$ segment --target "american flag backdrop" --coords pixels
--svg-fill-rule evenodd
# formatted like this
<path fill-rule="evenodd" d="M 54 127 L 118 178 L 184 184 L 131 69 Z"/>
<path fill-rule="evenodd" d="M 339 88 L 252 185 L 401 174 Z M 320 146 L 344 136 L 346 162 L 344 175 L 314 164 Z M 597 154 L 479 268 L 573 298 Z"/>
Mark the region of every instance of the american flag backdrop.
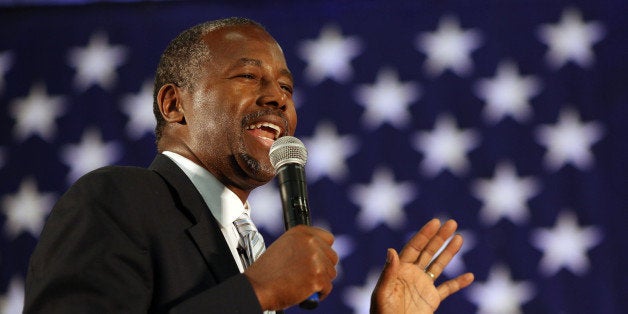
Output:
<path fill-rule="evenodd" d="M 182 1 L 118 2 L 70 1 L 66 3 L 35 1 L 29 4 L 5 1 L 0 8 L 0 313 L 21 313 L 27 262 L 54 201 L 78 178 L 88 171 L 107 164 L 148 166 L 155 153 L 152 109 L 152 81 L 158 58 L 168 42 L 184 29 L 203 21 L 230 16 L 245 16 L 263 23 L 281 44 L 296 80 L 299 123 L 296 136 L 305 142 L 309 155 L 307 170 L 310 204 L 315 224 L 331 230 L 336 236 L 335 248 L 341 257 L 333 292 L 314 312 L 293 308 L 287 313 L 368 313 L 369 298 L 389 246 L 399 250 L 409 236 L 432 217 L 457 219 L 466 242 L 462 250 L 443 275 L 448 278 L 470 270 L 476 274 L 476 283 L 442 303 L 439 313 L 628 313 L 628 23 L 628 1 L 383 1 L 278 1 L 258 1 Z M 254 191 L 250 199 L 254 219 L 269 243 L 283 232 L 278 191 L 273 183 Z"/>

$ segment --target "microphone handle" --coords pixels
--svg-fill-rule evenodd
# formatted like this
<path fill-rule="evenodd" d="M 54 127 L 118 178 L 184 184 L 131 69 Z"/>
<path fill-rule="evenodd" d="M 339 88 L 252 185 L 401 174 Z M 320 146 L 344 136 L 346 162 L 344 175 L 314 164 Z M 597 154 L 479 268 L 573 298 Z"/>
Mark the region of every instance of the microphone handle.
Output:
<path fill-rule="evenodd" d="M 311 226 L 311 218 L 307 198 L 307 191 L 305 177 L 305 171 L 304 166 L 296 163 L 289 163 L 284 165 L 277 171 L 277 175 L 280 191 L 283 210 L 284 222 L 285 231 L 297 225 L 301 224 Z M 298 305 L 305 309 L 313 309 L 317 307 L 319 303 L 319 293 L 315 292 L 309 297 Z"/>

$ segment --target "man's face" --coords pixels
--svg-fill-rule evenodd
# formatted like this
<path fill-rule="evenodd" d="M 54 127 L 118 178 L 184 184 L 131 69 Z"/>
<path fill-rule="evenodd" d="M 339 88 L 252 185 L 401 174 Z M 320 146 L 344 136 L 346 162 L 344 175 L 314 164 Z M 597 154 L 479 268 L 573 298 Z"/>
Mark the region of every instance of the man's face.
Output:
<path fill-rule="evenodd" d="M 210 48 L 210 60 L 198 71 L 203 71 L 201 78 L 188 92 L 184 106 L 185 114 L 185 122 L 189 130 L 189 145 L 192 152 L 205 168 L 211 172 L 226 185 L 248 190 L 270 181 L 275 174 L 268 157 L 269 149 L 276 138 L 285 135 L 293 135 L 297 121 L 296 113 L 292 99 L 293 81 L 280 47 L 271 36 L 260 28 L 246 25 L 242 26 L 226 27 L 209 33 L 203 38 Z"/>

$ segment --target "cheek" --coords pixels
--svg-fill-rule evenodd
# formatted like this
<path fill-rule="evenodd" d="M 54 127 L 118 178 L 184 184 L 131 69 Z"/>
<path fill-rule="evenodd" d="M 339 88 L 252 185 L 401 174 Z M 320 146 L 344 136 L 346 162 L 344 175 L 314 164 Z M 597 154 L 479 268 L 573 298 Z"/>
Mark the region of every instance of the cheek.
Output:
<path fill-rule="evenodd" d="M 291 133 L 293 133 L 289 135 L 294 135 L 294 134 L 296 130 L 298 119 L 296 111 L 293 106 L 292 108 L 287 114 L 289 121 Z"/>

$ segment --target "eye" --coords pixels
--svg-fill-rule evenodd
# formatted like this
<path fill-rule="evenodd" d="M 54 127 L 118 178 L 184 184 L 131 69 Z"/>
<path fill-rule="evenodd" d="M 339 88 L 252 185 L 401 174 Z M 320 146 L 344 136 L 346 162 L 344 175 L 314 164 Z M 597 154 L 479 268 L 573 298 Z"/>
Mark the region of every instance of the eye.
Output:
<path fill-rule="evenodd" d="M 242 74 L 236 76 L 238 77 L 245 78 L 245 79 L 249 79 L 253 80 L 257 78 L 254 74 L 250 73 L 246 73 Z"/>
<path fill-rule="evenodd" d="M 292 86 L 284 84 L 280 84 L 281 88 L 288 92 L 290 94 L 294 93 L 293 92 L 293 90 Z"/>

